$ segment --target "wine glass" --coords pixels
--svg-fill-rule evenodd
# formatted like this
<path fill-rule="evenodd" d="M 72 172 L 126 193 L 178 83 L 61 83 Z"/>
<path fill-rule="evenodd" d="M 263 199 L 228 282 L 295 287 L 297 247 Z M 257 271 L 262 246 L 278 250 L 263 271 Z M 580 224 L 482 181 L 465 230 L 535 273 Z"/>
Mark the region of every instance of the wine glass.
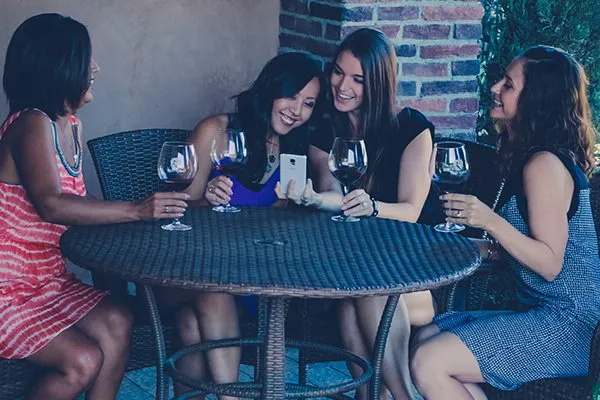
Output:
<path fill-rule="evenodd" d="M 220 172 L 225 176 L 230 177 L 234 174 L 235 170 L 246 164 L 247 160 L 247 148 L 245 134 L 241 129 L 228 129 L 218 132 L 213 140 L 211 148 L 210 156 L 216 170 Z M 213 211 L 231 213 L 242 211 L 239 207 L 231 206 L 228 202 L 225 206 L 221 205 L 213 207 Z"/>
<path fill-rule="evenodd" d="M 174 191 L 181 191 L 191 184 L 198 170 L 197 157 L 193 145 L 185 142 L 169 141 L 163 143 L 158 161 L 158 174 L 160 179 L 171 186 Z M 181 223 L 177 217 L 171 223 L 160 226 L 162 229 L 170 231 L 183 231 L 192 230 L 191 226 L 187 225 Z"/>
<path fill-rule="evenodd" d="M 469 164 L 468 155 L 464 144 L 456 141 L 444 141 L 437 144 L 437 152 L 435 162 L 435 171 L 433 179 L 443 190 L 447 189 L 449 186 L 461 184 L 467 181 L 469 177 Z M 447 222 L 436 225 L 434 229 L 439 232 L 459 232 L 465 229 L 465 225 Z"/>
<path fill-rule="evenodd" d="M 345 196 L 349 192 L 351 187 L 367 170 L 367 154 L 364 140 L 345 139 L 337 137 L 334 141 L 328 160 L 329 169 L 337 180 L 342 184 L 343 194 Z M 352 216 L 346 216 L 342 214 L 334 216 L 331 219 L 337 222 L 356 222 L 360 220 Z"/>

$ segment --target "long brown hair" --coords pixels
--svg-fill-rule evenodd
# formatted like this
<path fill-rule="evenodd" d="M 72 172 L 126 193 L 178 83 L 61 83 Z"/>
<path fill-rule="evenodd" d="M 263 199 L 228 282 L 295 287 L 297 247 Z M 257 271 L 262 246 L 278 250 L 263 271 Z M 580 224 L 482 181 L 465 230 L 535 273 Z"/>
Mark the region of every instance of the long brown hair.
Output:
<path fill-rule="evenodd" d="M 363 101 L 360 105 L 357 130 L 358 137 L 365 140 L 369 162 L 367 172 L 357 184 L 369 192 L 374 186 L 374 176 L 381 160 L 387 136 L 390 131 L 396 128 L 397 123 L 395 113 L 397 65 L 397 59 L 394 47 L 381 31 L 369 28 L 362 28 L 352 33 L 343 40 L 333 58 L 333 66 L 342 52 L 349 51 L 359 60 L 363 71 L 364 83 Z M 350 123 L 347 113 L 338 112 L 332 107 L 333 126 L 337 135 L 349 133 Z"/>
<path fill-rule="evenodd" d="M 533 149 L 540 147 L 549 148 L 568 156 L 581 167 L 589 178 L 595 165 L 593 153 L 596 140 L 596 132 L 593 126 L 587 94 L 588 79 L 582 66 L 568 53 L 560 49 L 548 46 L 535 46 L 526 50 L 519 58 L 523 60 L 524 86 L 518 100 L 516 117 L 510 123 L 510 127 L 515 133 L 514 138 L 509 139 L 506 126 L 499 125 L 501 134 L 499 139 L 501 168 L 505 175 L 512 172 L 522 161 L 523 157 Z"/>

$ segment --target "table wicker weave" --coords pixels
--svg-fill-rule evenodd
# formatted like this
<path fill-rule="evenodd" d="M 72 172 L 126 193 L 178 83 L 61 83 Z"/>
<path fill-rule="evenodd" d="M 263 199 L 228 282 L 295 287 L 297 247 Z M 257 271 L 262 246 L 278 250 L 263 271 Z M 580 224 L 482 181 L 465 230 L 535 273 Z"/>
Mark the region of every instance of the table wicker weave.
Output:
<path fill-rule="evenodd" d="M 260 345 L 260 382 L 213 385 L 184 377 L 174 368 L 174 360 L 183 354 L 176 354 L 169 362 L 171 373 L 189 385 L 203 391 L 215 389 L 223 394 L 279 400 L 288 397 L 316 397 L 347 398 L 327 388 L 303 387 L 285 383 L 284 298 L 296 297 L 337 298 L 390 295 L 379 329 L 376 350 L 373 356 L 374 377 L 370 392 L 375 396 L 387 333 L 399 294 L 438 287 L 457 280 L 473 272 L 481 262 L 478 247 L 467 239 L 456 235 L 438 233 L 428 226 L 373 218 L 350 224 L 331 222 L 329 214 L 302 210 L 286 210 L 267 208 L 245 208 L 238 214 L 216 213 L 205 207 L 190 209 L 181 221 L 194 227 L 190 232 L 168 232 L 160 229 L 160 222 L 142 222 L 97 226 L 80 226 L 69 229 L 61 239 L 62 251 L 71 261 L 90 270 L 102 272 L 141 284 L 154 322 L 157 341 L 157 398 L 164 398 L 166 394 L 163 372 L 166 359 L 152 286 L 161 286 L 262 296 L 258 338 L 233 343 L 225 341 L 219 345 Z M 189 350 L 205 349 L 212 345 L 203 344 Z M 343 385 L 335 389 L 347 391 L 350 386 Z M 300 346 L 304 343 L 291 343 Z"/>

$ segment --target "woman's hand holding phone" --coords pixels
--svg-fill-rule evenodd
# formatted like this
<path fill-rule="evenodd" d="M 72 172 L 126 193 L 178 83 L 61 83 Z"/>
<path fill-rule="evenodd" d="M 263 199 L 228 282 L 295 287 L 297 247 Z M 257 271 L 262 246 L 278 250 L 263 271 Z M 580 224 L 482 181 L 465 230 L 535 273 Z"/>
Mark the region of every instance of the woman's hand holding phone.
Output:
<path fill-rule="evenodd" d="M 322 201 L 318 193 L 314 191 L 312 181 L 311 179 L 307 179 L 304 190 L 299 195 L 296 190 L 296 183 L 294 179 L 291 179 L 288 184 L 285 192 L 283 191 L 281 182 L 278 182 L 275 188 L 275 192 L 280 200 L 288 199 L 299 205 L 310 207 L 311 206 L 319 207 Z"/>

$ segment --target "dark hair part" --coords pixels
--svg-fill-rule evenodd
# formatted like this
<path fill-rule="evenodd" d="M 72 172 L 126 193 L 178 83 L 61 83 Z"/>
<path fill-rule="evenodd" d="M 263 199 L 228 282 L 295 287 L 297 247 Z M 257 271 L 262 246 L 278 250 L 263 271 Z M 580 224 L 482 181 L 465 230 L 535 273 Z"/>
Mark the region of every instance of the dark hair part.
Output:
<path fill-rule="evenodd" d="M 397 129 L 397 119 L 395 114 L 396 92 L 397 60 L 395 49 L 383 32 L 369 28 L 362 28 L 352 33 L 343 40 L 334 56 L 332 69 L 342 52 L 349 51 L 359 60 L 363 71 L 364 83 L 363 99 L 359 111 L 358 137 L 365 140 L 369 161 L 367 172 L 357 184 L 368 191 L 373 190 L 374 176 L 380 163 L 389 133 Z M 345 113 L 339 112 L 332 107 L 333 126 L 337 136 L 347 135 L 350 127 L 349 116 Z"/>
<path fill-rule="evenodd" d="M 43 111 L 53 120 L 68 113 L 67 106 L 73 110 L 78 107 L 83 96 L 90 86 L 91 42 L 86 27 L 74 19 L 57 14 L 41 14 L 32 17 L 23 22 L 14 33 L 7 49 L 3 79 L 4 90 L 8 99 L 11 114 L 29 108 L 37 108 Z"/>
<path fill-rule="evenodd" d="M 536 148 L 549 148 L 568 156 L 576 162 L 588 176 L 592 173 L 595 163 L 593 154 L 596 135 L 591 119 L 591 113 L 587 95 L 588 81 L 583 67 L 568 53 L 560 49 L 548 46 L 535 46 L 527 49 L 517 58 L 523 60 L 524 85 L 517 104 L 517 113 L 510 126 L 516 134 L 513 139 L 509 140 L 506 126 L 501 129 L 500 144 L 501 167 L 504 174 L 508 174 L 520 164 L 526 155 Z"/>
<path fill-rule="evenodd" d="M 248 161 L 246 167 L 237 173 L 236 178 L 246 184 L 259 182 L 264 175 L 267 162 L 266 143 L 267 135 L 271 127 L 272 111 L 274 100 L 282 98 L 292 97 L 299 93 L 313 78 L 318 78 L 320 85 L 320 93 L 313 111 L 313 116 L 319 112 L 322 94 L 325 90 L 324 78 L 320 63 L 307 54 L 296 52 L 291 52 L 278 55 L 269 61 L 263 68 L 258 77 L 250 87 L 236 96 L 236 118 L 240 128 L 245 130 L 248 149 Z M 280 143 L 280 153 L 306 154 L 308 147 L 308 136 L 309 124 L 306 123 L 286 134 L 279 137 Z"/>

